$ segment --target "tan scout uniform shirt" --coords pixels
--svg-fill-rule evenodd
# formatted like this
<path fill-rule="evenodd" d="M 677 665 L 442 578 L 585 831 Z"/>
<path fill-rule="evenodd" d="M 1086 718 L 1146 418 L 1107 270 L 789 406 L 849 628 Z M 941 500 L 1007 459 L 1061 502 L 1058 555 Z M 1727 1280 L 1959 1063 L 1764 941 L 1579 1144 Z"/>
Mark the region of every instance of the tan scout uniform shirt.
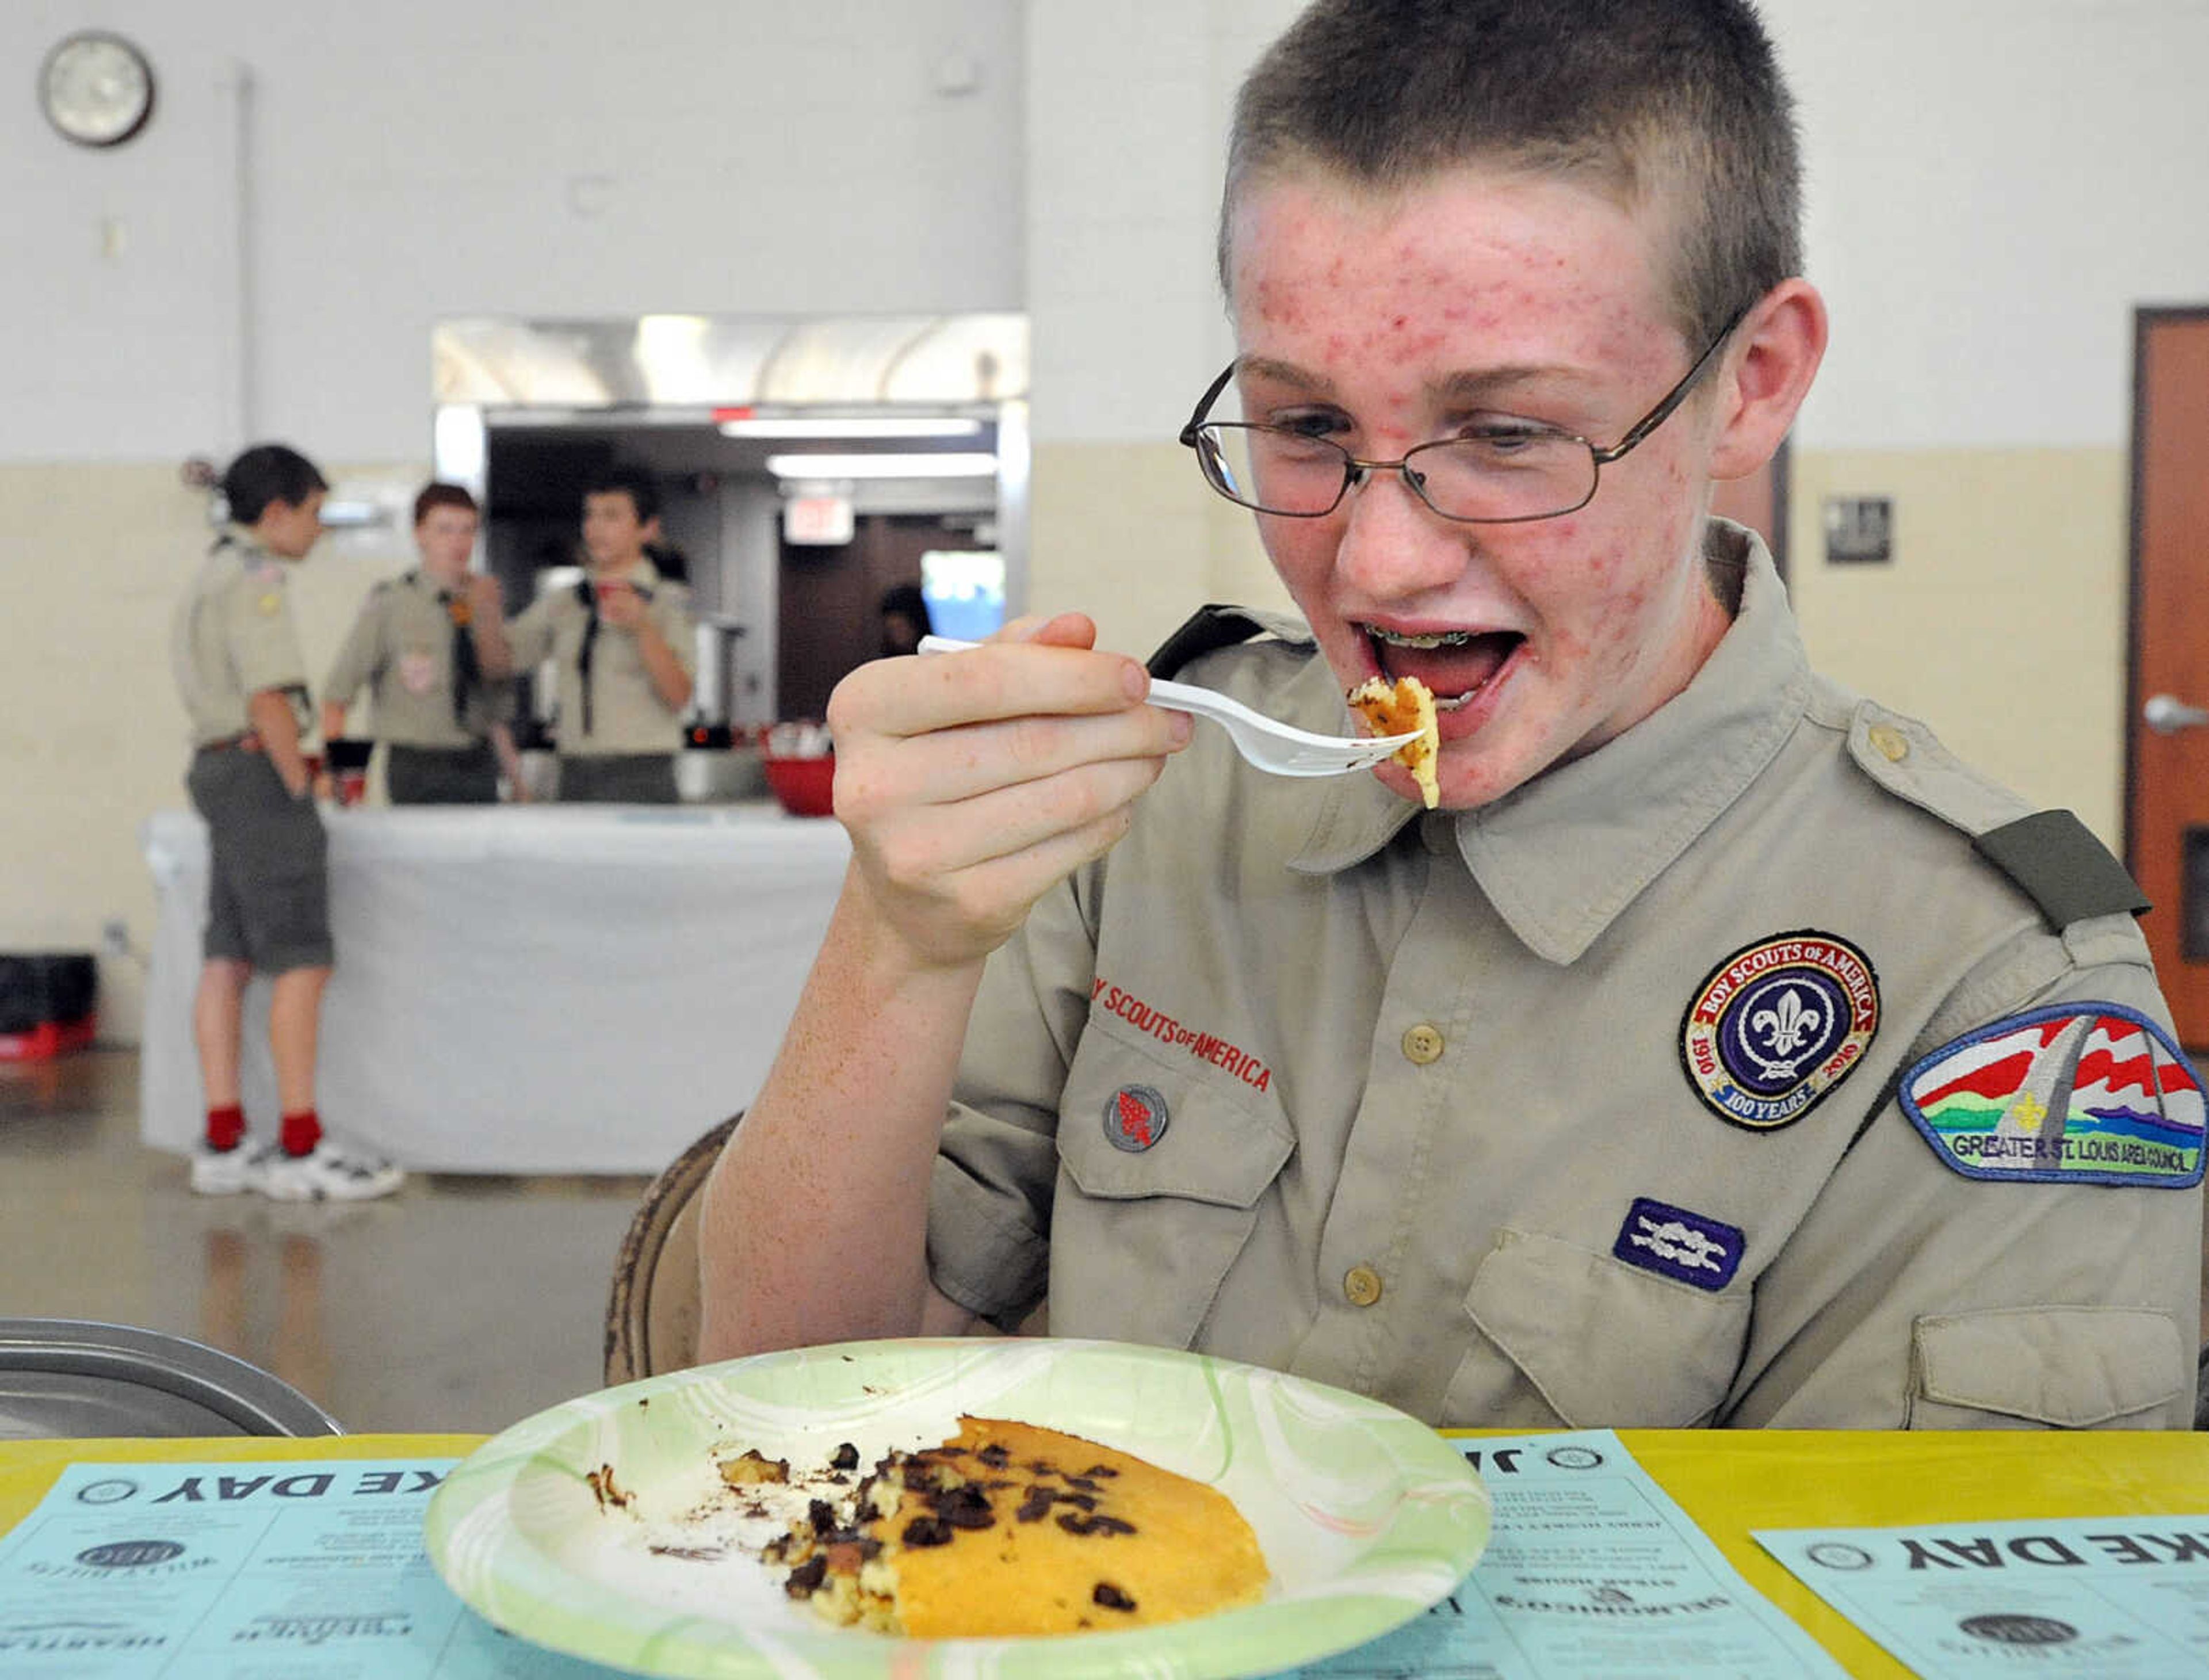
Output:
<path fill-rule="evenodd" d="M 494 722 L 506 721 L 511 712 L 509 683 L 483 683 L 466 698 L 462 721 L 456 719 L 454 700 L 455 629 L 447 602 L 454 592 L 418 569 L 372 587 L 329 673 L 323 700 L 349 705 L 364 683 L 370 687 L 376 737 L 388 744 L 442 750 L 462 750 L 480 744 Z"/>
<path fill-rule="evenodd" d="M 305 667 L 287 597 L 288 567 L 235 527 L 225 533 L 202 565 L 173 618 L 172 644 L 172 671 L 188 714 L 194 746 L 233 739 L 251 729 L 247 702 L 262 690 L 288 690 L 303 730 L 308 727 Z"/>
<path fill-rule="evenodd" d="M 601 623 L 593 644 L 589 726 L 587 730 L 578 659 L 593 614 L 573 589 L 561 589 L 539 599 L 512 622 L 508 632 L 517 665 L 525 671 L 551 657 L 557 662 L 557 747 L 563 757 L 672 752 L 682 744 L 677 714 L 662 703 L 639 650 L 635 634 Z M 695 631 L 687 588 L 661 577 L 649 562 L 641 562 L 623 577 L 652 595 L 646 611 L 687 673 L 695 675 Z"/>
<path fill-rule="evenodd" d="M 968 1308 L 1009 1322 L 1047 1289 L 1052 1333 L 1201 1349 L 1373 1394 L 1438 1425 L 2186 1426 L 2190 1416 L 2202 1223 L 2200 1189 L 1978 1182 L 1947 1166 L 1896 1105 L 1898 1076 L 1961 1033 L 2038 1003 L 2096 998 L 2169 1020 L 2130 918 L 2104 914 L 2053 932 L 2031 900 L 1974 852 L 1970 837 L 2027 809 L 1954 762 L 1925 731 L 1813 675 L 1768 556 L 1737 528 L 1713 524 L 1711 563 L 1738 617 L 1690 688 L 1626 735 L 1480 811 L 1421 813 L 1365 776 L 1300 782 L 1253 773 L 1205 726 L 1141 804 L 1126 840 L 1044 900 L 986 972 L 936 1173 L 928 1246 L 936 1286 Z M 1682 1034 L 1690 1004 L 1744 948 L 1808 933 L 1852 945 L 1875 975 L 1877 1027 L 1841 1080 L 1790 1122 L 1760 1129 L 1719 1118 L 1692 1079 Z M 1213 653 L 1183 674 L 1315 730 L 1345 726 L 1334 678 L 1308 647 L 1267 641 Z"/>

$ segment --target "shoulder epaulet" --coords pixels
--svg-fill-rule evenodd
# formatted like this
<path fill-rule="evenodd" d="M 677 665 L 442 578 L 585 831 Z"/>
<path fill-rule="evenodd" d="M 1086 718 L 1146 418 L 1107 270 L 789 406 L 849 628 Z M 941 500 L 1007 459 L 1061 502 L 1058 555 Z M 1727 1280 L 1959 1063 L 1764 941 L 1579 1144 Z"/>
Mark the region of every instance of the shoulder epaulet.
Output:
<path fill-rule="evenodd" d="M 1309 641 L 1309 635 L 1290 619 L 1234 605 L 1211 604 L 1201 607 L 1170 635 L 1146 663 L 1153 677 L 1170 678 L 1192 661 L 1218 648 L 1241 644 L 1263 634 Z"/>
<path fill-rule="evenodd" d="M 2062 810 L 2027 810 L 2019 798 L 1954 759 L 1923 724 L 1863 701 L 1851 717 L 1848 748 L 1857 766 L 1883 787 L 1969 835 L 1975 850 L 2031 900 L 2056 932 L 2092 917 L 2145 912 L 2150 904 L 2126 869 L 2072 811 Z"/>
<path fill-rule="evenodd" d="M 2127 870 L 2071 810 L 2046 809 L 1973 837 L 1973 847 L 2034 900 L 2052 927 L 2060 930 L 2088 918 L 2118 913 L 2140 914 L 2152 906 Z"/>

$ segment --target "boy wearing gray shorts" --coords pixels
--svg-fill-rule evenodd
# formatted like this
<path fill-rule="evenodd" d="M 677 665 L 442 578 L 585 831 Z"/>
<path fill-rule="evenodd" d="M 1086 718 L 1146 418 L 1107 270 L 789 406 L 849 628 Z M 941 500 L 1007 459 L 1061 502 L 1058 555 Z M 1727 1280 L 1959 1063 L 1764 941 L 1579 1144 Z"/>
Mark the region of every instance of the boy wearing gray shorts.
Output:
<path fill-rule="evenodd" d="M 280 444 L 252 447 L 232 463 L 222 481 L 231 515 L 177 611 L 172 658 L 195 744 L 186 786 L 209 831 L 209 907 L 194 1022 L 208 1108 L 207 1129 L 190 1166 L 191 1189 L 210 1195 L 256 1189 L 277 1200 L 358 1200 L 390 1194 L 404 1181 L 395 1165 L 341 1147 L 322 1132 L 316 1106 L 315 1066 L 321 995 L 332 969 L 324 836 L 302 742 L 306 690 L 304 669 L 285 590 L 289 566 L 304 557 L 318 536 L 326 482 L 308 458 Z M 276 1141 L 249 1147 L 238 1080 L 244 994 L 255 971 L 272 977 L 269 1036 L 282 1117 Z"/>

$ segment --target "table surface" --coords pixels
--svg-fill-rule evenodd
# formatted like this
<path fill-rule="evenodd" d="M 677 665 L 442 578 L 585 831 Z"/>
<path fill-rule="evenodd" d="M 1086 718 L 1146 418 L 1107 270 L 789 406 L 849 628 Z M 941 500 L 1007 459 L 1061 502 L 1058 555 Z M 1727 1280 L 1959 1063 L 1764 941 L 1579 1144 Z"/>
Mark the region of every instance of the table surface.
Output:
<path fill-rule="evenodd" d="M 1752 1585 L 1802 1626 L 1854 1675 L 1907 1677 L 1903 1669 L 1762 1551 L 1749 1535 L 1757 1528 L 1904 1525 L 1980 1520 L 2209 1514 L 2209 1434 L 2127 1432 L 2086 1434 L 1621 1430 L 1621 1440 Z M 0 1441 L 0 1531 L 32 1511 L 69 1463 L 466 1456 L 483 1436 L 410 1434 L 291 1439 Z"/>

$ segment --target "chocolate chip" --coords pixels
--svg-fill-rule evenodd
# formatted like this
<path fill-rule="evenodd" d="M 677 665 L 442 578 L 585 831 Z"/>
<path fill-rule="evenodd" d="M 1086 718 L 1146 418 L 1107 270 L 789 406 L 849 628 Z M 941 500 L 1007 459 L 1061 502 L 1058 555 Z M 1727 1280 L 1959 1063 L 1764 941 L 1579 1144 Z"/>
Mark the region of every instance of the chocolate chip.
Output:
<path fill-rule="evenodd" d="M 815 1499 L 810 1502 L 807 1513 L 808 1521 L 816 1538 L 826 1536 L 837 1526 L 835 1511 L 828 1501 Z"/>
<path fill-rule="evenodd" d="M 1134 1611 L 1136 1607 L 1135 1601 L 1130 1598 L 1120 1588 L 1111 1582 L 1100 1581 L 1096 1585 L 1092 1593 L 1092 1601 L 1101 1607 L 1123 1611 Z"/>
<path fill-rule="evenodd" d="M 995 1516 L 986 1493 L 977 1486 L 967 1484 L 936 1495 L 930 1502 L 936 1514 L 954 1527 L 972 1530 L 984 1529 L 994 1526 Z"/>
<path fill-rule="evenodd" d="M 1079 1514 L 1069 1513 L 1056 1517 L 1057 1525 L 1064 1530 L 1077 1536 L 1130 1534 L 1137 1532 L 1133 1525 L 1107 1514 Z"/>
<path fill-rule="evenodd" d="M 809 1596 L 822 1585 L 827 1573 L 828 1561 L 824 1555 L 817 1554 L 791 1572 L 785 1583 L 786 1595 L 794 1599 L 803 1599 Z"/>
<path fill-rule="evenodd" d="M 999 1469 L 1006 1467 L 1010 1462 L 1009 1450 L 1001 1444 L 993 1443 L 982 1448 L 978 1454 L 979 1460 L 990 1468 Z"/>
<path fill-rule="evenodd" d="M 848 1442 L 839 1445 L 828 1462 L 828 1467 L 833 1470 L 849 1471 L 858 1468 L 859 1455 L 855 1444 Z"/>
<path fill-rule="evenodd" d="M 1034 1522 L 1049 1514 L 1054 1502 L 1054 1494 L 1049 1487 L 1035 1486 L 1031 1488 L 1015 1514 L 1015 1520 L 1023 1523 Z"/>
<path fill-rule="evenodd" d="M 1090 1467 L 1080 1474 L 1086 1477 L 1095 1477 L 1115 1478 L 1120 1473 L 1117 1470 L 1100 1464 Z"/>
<path fill-rule="evenodd" d="M 1070 1476 L 1066 1478 L 1068 1485 L 1090 1492 L 1097 1492 L 1098 1486 L 1098 1483 L 1086 1476 Z"/>
<path fill-rule="evenodd" d="M 954 1533 L 949 1525 L 933 1516 L 917 1516 L 909 1522 L 903 1532 L 902 1539 L 906 1546 L 916 1548 L 939 1546 L 949 1544 Z"/>

